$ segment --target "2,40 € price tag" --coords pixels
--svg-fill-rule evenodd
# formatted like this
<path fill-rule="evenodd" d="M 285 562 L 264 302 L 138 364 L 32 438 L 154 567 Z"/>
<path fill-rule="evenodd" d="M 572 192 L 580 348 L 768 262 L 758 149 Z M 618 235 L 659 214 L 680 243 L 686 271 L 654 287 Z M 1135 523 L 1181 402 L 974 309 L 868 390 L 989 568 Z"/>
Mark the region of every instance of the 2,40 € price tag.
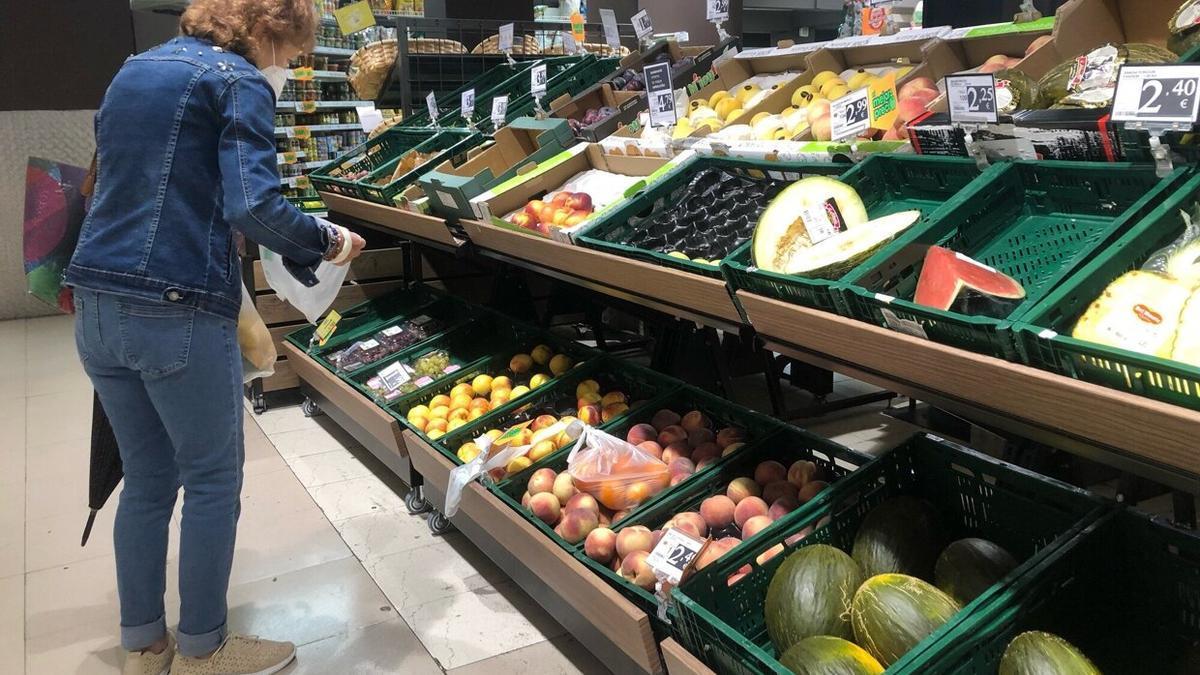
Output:
<path fill-rule="evenodd" d="M 674 585 L 679 584 L 685 572 L 699 553 L 703 549 L 705 542 L 684 533 L 677 528 L 671 528 L 666 531 L 659 543 L 650 553 L 646 559 L 646 563 L 655 571 L 657 576 Z"/>
<path fill-rule="evenodd" d="M 1151 125 L 1194 124 L 1197 120 L 1200 83 L 1200 65 L 1179 64 L 1175 65 L 1123 65 L 1120 70 L 1113 102 L 1112 120 L 1122 122 L 1133 122 Z"/>

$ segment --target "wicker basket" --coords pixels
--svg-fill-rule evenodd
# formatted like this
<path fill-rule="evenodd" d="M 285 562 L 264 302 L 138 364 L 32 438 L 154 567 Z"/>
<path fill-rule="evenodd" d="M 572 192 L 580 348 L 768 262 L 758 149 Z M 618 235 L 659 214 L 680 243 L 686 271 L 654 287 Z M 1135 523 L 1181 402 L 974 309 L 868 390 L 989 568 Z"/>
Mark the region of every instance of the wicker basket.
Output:
<path fill-rule="evenodd" d="M 410 38 L 408 41 L 408 49 L 410 53 L 425 54 L 466 54 L 467 50 L 463 44 L 454 40 L 439 38 Z"/>
<path fill-rule="evenodd" d="M 359 99 L 366 100 L 376 100 L 396 59 L 398 52 L 398 45 L 395 39 L 369 43 L 361 48 L 352 56 L 348 73 L 349 81 Z"/>
<path fill-rule="evenodd" d="M 519 40 L 514 38 L 512 54 L 521 55 L 536 55 L 540 53 L 540 49 L 537 40 L 531 35 L 524 35 Z M 499 35 L 492 35 L 481 42 L 471 50 L 471 54 L 500 54 L 499 45 Z"/>

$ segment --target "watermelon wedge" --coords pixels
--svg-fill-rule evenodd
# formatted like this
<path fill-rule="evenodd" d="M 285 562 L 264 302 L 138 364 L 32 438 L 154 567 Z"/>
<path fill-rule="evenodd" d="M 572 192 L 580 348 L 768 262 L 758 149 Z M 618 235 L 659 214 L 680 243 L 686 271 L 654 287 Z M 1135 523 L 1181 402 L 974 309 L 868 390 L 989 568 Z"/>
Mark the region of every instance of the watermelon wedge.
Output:
<path fill-rule="evenodd" d="M 1019 282 L 1007 275 L 964 255 L 940 246 L 931 246 L 926 254 L 913 301 L 918 304 L 942 310 L 949 310 L 964 289 L 970 289 L 984 295 L 999 299 L 1019 300 L 1025 298 L 1025 291 Z"/>

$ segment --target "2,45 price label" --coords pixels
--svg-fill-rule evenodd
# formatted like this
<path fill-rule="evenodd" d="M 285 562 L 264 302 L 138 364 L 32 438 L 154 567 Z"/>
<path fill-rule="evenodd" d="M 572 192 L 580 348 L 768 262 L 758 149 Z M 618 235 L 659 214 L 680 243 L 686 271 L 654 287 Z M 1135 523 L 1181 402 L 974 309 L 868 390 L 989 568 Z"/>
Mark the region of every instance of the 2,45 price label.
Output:
<path fill-rule="evenodd" d="M 1163 125 L 1180 124 L 1189 125 L 1197 122 L 1200 82 L 1200 65 L 1178 64 L 1174 65 L 1124 65 L 1119 72 L 1116 91 L 1114 96 L 1112 117 L 1113 121 Z"/>
<path fill-rule="evenodd" d="M 967 123 L 995 123 L 998 119 L 998 113 L 995 81 L 992 74 L 968 74 L 966 75 L 949 75 L 945 77 L 946 88 L 949 107 L 949 114 L 952 122 Z"/>
<path fill-rule="evenodd" d="M 856 137 L 868 129 L 870 125 L 869 91 L 866 87 L 850 93 L 832 102 L 831 107 L 831 135 L 833 140 L 839 141 Z"/>

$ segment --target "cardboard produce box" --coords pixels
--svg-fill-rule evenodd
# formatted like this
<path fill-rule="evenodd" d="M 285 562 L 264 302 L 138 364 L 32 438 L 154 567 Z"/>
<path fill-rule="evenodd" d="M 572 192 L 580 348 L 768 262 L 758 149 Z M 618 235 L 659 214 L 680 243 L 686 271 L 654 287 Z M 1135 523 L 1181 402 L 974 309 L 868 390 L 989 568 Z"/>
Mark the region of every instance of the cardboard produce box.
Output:
<path fill-rule="evenodd" d="M 691 104 L 702 100 L 705 106 L 716 92 L 725 91 L 734 96 L 740 86 L 750 81 L 769 91 L 753 105 L 742 108 L 742 119 L 747 123 L 758 112 L 778 113 L 789 105 L 792 93 L 800 86 L 800 76 L 810 69 L 808 54 L 789 54 L 789 55 L 756 59 L 729 58 L 715 64 L 711 72 L 687 86 L 686 90 L 690 98 L 689 109 L 679 111 L 681 117 L 689 111 Z M 708 135 L 712 130 L 703 126 L 698 126 L 689 135 L 696 137 Z"/>
<path fill-rule="evenodd" d="M 648 108 L 648 100 L 645 91 L 628 91 L 614 90 L 611 84 L 603 82 L 591 87 L 573 98 L 566 94 L 551 103 L 551 117 L 566 120 L 575 128 L 573 134 L 589 142 L 597 142 L 609 136 L 624 125 L 637 119 L 638 113 Z M 589 111 L 602 109 L 609 108 L 615 110 L 612 114 L 590 124 L 585 124 L 585 118 Z"/>

